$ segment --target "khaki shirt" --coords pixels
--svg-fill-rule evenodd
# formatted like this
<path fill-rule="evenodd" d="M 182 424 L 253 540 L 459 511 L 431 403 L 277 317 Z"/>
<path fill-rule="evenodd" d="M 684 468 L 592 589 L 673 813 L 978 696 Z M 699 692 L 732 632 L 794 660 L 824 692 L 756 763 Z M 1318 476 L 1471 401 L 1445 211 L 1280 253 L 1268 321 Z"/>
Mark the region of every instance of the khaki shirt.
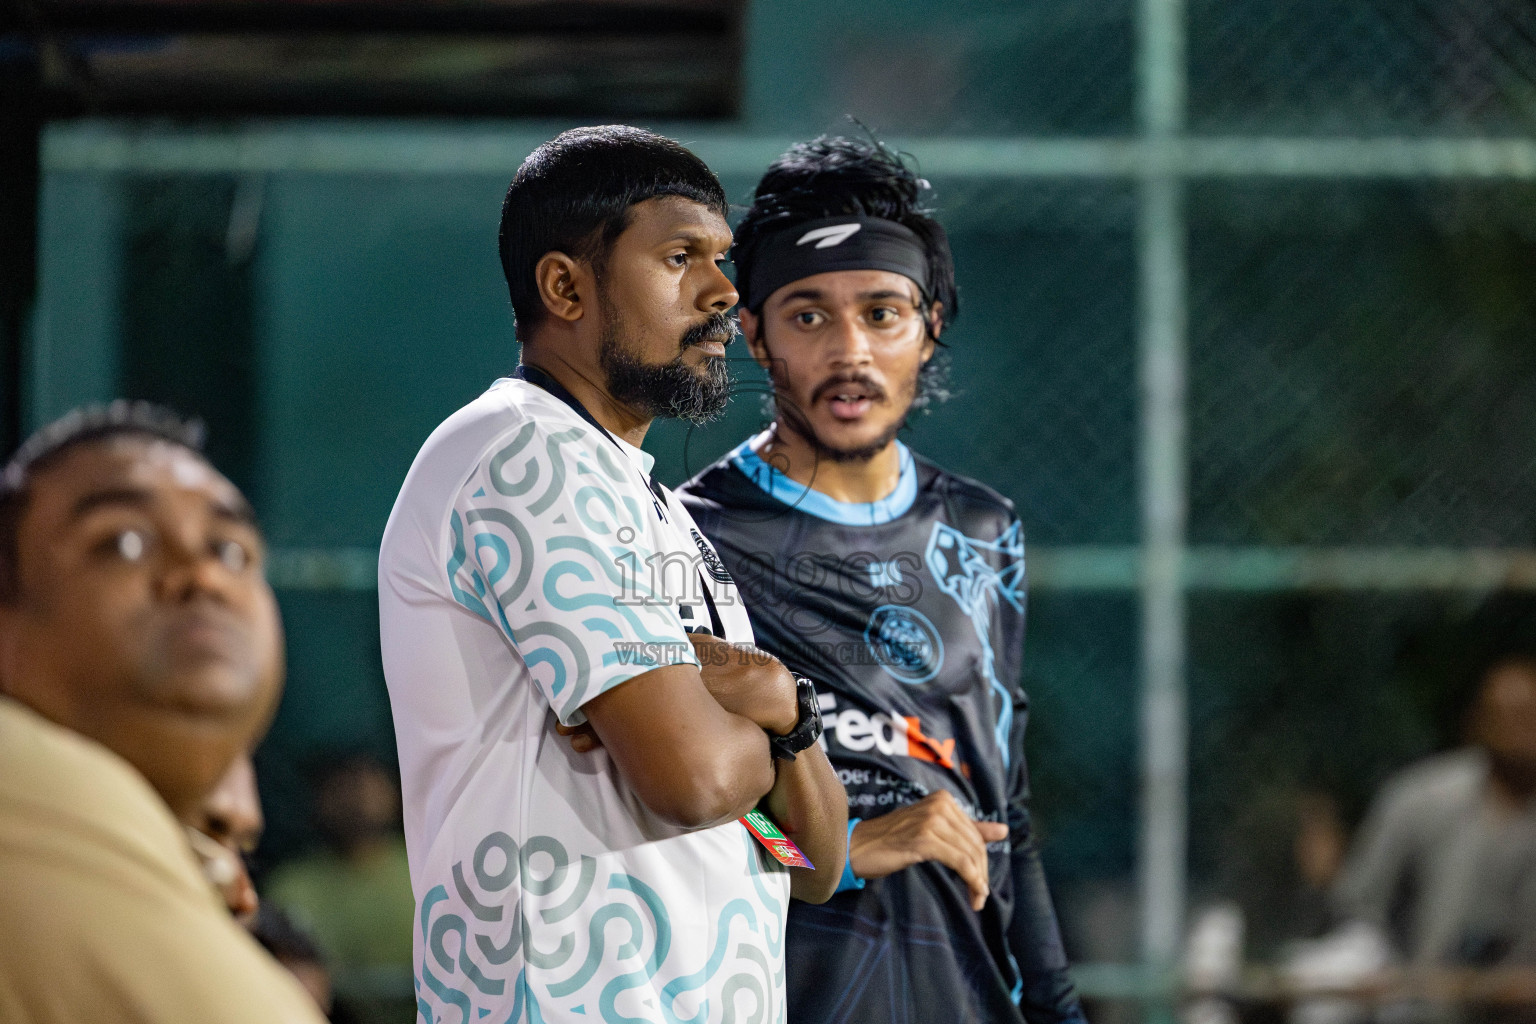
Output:
<path fill-rule="evenodd" d="M 45 720 L 15 701 L 0 698 L 0 1020 L 10 1024 L 63 1024 L 133 1022 L 176 1024 L 321 1024 L 324 1018 L 298 984 L 235 923 L 203 876 L 178 822 L 144 778 L 129 764 L 103 746 Z"/>

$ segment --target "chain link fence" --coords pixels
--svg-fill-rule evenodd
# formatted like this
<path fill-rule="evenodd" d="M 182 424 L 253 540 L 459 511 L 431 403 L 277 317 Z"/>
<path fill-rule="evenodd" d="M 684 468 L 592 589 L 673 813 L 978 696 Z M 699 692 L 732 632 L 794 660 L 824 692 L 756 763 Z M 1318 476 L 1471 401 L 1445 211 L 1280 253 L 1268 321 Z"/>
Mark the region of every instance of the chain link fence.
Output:
<path fill-rule="evenodd" d="M 1191 538 L 1213 544 L 1529 547 L 1533 543 L 1536 472 L 1530 441 L 1536 418 L 1536 185 L 1324 183 L 1202 183 L 1191 194 Z"/>
<path fill-rule="evenodd" d="M 1249 135 L 1332 134 L 1354 137 L 1403 133 L 1528 134 L 1536 111 L 1536 10 L 1519 0 L 1371 0 L 1343 5 L 1310 0 L 1268 4 L 1261 0 L 1193 0 L 1188 7 L 1190 123 L 1195 131 Z"/>

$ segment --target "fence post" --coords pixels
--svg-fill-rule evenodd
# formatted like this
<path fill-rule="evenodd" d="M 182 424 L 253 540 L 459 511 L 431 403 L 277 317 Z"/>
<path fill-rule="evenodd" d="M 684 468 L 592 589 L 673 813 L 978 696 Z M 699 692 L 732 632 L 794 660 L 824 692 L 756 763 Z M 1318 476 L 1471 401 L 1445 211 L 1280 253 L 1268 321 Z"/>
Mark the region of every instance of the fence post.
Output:
<path fill-rule="evenodd" d="M 1140 0 L 1138 11 L 1138 110 L 1141 133 L 1153 158 L 1145 163 L 1139 185 L 1137 235 L 1138 285 L 1138 369 L 1140 408 L 1139 489 L 1142 525 L 1140 744 L 1140 822 L 1138 870 L 1142 957 L 1149 968 L 1162 973 L 1176 963 L 1182 934 L 1186 884 L 1187 778 L 1186 609 L 1182 575 L 1187 523 L 1187 274 L 1182 181 L 1174 153 L 1183 129 L 1185 101 L 1184 0 Z"/>

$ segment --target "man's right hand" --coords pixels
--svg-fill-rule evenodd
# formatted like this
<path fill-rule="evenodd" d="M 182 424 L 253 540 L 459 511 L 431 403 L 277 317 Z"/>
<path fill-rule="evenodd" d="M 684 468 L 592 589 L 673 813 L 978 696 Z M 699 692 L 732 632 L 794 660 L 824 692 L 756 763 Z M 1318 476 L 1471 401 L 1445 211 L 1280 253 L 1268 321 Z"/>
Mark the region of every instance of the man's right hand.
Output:
<path fill-rule="evenodd" d="M 850 837 L 849 858 L 854 875 L 859 878 L 880 878 L 924 861 L 937 861 L 957 872 L 970 890 L 973 909 L 980 911 L 990 893 L 986 844 L 1006 838 L 1009 832 L 1007 824 L 972 820 L 962 809 L 951 793 L 942 789 L 913 804 L 857 824 Z"/>

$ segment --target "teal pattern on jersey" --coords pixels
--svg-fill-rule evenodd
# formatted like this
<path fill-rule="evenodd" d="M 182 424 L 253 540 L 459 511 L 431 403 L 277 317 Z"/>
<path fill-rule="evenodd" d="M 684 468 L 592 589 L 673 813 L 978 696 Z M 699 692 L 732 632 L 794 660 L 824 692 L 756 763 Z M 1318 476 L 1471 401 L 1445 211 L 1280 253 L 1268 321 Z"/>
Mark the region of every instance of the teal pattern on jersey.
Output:
<path fill-rule="evenodd" d="M 760 855 L 743 829 L 744 851 L 754 880 L 755 900 L 732 899 L 718 912 L 708 959 L 698 966 L 673 963 L 673 919 L 659 893 L 631 873 L 613 873 L 599 887 L 596 860 L 586 855 L 573 860 L 562 843 L 550 836 L 533 836 L 520 845 L 503 831 L 482 838 L 469 864 L 455 862 L 450 884 L 435 885 L 420 902 L 419 918 L 423 955 L 416 978 L 418 1008 L 425 1020 L 437 1023 L 433 1006 L 453 1007 L 465 1022 L 479 1021 L 510 992 L 513 1008 L 503 1024 L 542 1020 L 546 1007 L 577 1014 L 594 1005 L 603 1024 L 642 1024 L 650 1018 L 630 1016 L 618 1004 L 625 992 L 646 988 L 659 993 L 659 1020 L 665 1024 L 703 1024 L 709 1020 L 769 1023 L 770 993 L 783 988 L 782 937 L 787 900 L 776 898 L 762 882 Z M 530 920 L 525 911 L 524 895 L 559 897 Z M 715 1008 L 702 992 L 728 968 L 717 987 L 722 1005 Z M 677 1003 L 690 996 L 698 1000 L 693 1013 L 681 1013 Z M 740 1011 L 737 996 L 748 995 L 749 1009 Z M 536 983 L 528 978 L 530 967 L 540 976 Z M 530 937 L 537 930 L 543 950 Z"/>
<path fill-rule="evenodd" d="M 446 568 L 450 593 L 458 604 L 501 629 L 530 667 L 542 666 L 547 672 L 546 692 L 562 721 L 598 692 L 660 662 L 643 652 L 621 663 L 612 641 L 624 638 L 665 646 L 676 643 L 678 626 L 669 603 L 636 579 L 626 579 L 619 567 L 621 558 L 649 559 L 655 554 L 639 503 L 621 492 L 629 480 L 619 463 L 620 456 L 594 444 L 594 434 L 579 426 L 541 436 L 536 422 L 521 425 L 469 475 L 449 516 L 450 544 Z M 587 652 L 595 646 L 605 648 L 595 664 Z M 603 638 L 594 646 L 579 630 Z M 567 463 L 582 467 L 568 474 Z"/>

